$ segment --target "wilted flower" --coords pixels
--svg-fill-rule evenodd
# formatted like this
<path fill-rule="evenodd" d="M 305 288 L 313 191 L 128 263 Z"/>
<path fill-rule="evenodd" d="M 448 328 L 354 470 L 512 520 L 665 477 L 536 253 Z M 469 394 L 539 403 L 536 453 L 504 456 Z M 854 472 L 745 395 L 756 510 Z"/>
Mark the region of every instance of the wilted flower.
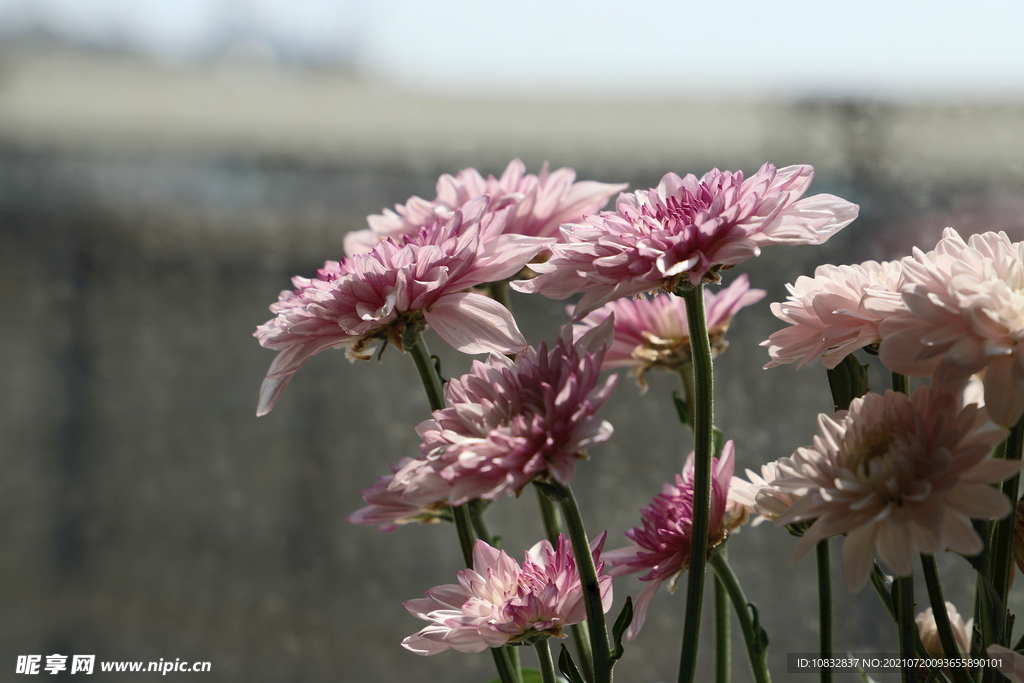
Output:
<path fill-rule="evenodd" d="M 798 449 L 791 458 L 781 460 L 775 486 L 783 490 L 807 490 L 777 521 L 781 524 L 815 520 L 795 548 L 794 561 L 800 558 L 822 540 L 845 532 L 844 561 L 847 587 L 854 592 L 866 583 L 875 554 L 899 576 L 911 575 L 916 554 L 934 554 L 947 549 L 969 557 L 981 552 L 983 542 L 972 526 L 971 519 L 999 519 L 1010 512 L 1010 502 L 992 484 L 1019 472 L 1022 463 L 985 457 L 1006 435 L 1005 429 L 980 430 L 989 419 L 984 409 L 972 404 L 960 408 L 958 396 L 921 387 L 911 397 L 892 391 L 855 398 L 847 411 L 839 411 L 833 416 L 819 415 L 819 430 L 812 446 Z"/>
<path fill-rule="evenodd" d="M 1024 243 L 1011 243 L 1005 232 L 974 235 L 966 242 L 952 228 L 947 228 L 934 251 L 925 253 L 915 248 L 913 255 L 902 260 L 906 283 L 901 292 L 906 308 L 887 318 L 880 327 L 883 339 L 880 349 L 881 360 L 893 371 L 912 376 L 934 376 L 934 382 L 959 388 L 974 374 L 985 368 L 985 403 L 994 422 L 1004 426 L 1014 424 L 1024 411 L 1024 354 L 1021 350 L 1024 331 Z"/>
<path fill-rule="evenodd" d="M 929 607 L 914 617 L 922 643 L 926 651 L 934 657 L 944 657 L 944 650 L 938 632 L 932 608 Z M 946 600 L 945 606 L 955 641 L 961 654 L 969 654 L 971 649 L 973 618 L 965 622 L 954 605 Z"/>
<path fill-rule="evenodd" d="M 362 492 L 364 500 L 368 505 L 349 515 L 348 520 L 355 524 L 379 526 L 381 531 L 393 531 L 400 525 L 413 522 L 432 523 L 442 519 L 452 519 L 448 501 L 451 486 L 432 469 L 426 461 L 403 458 L 397 464 L 391 466 L 392 474 L 383 476 L 374 484 Z M 396 478 L 395 473 L 404 471 L 403 478 Z"/>
<path fill-rule="evenodd" d="M 385 210 L 383 215 L 372 215 L 367 218 L 371 229 L 351 232 L 346 235 L 344 245 L 347 254 L 352 255 L 371 250 L 377 242 L 391 238 L 399 240 L 437 222 L 450 220 L 455 210 L 484 195 L 489 197 L 487 211 L 511 207 L 504 232 L 539 237 L 557 237 L 560 224 L 581 221 L 583 216 L 599 211 L 615 193 L 625 189 L 626 184 L 608 184 L 590 181 L 575 182 L 575 170 L 563 167 L 549 174 L 548 162 L 544 163 L 539 175 L 526 174 L 523 162 L 515 158 L 499 179 L 489 176 L 485 179 L 473 168 L 464 169 L 453 176 L 444 173 L 437 182 L 437 197 L 431 202 L 415 196 L 404 205 L 396 205 L 396 211 Z"/>
<path fill-rule="evenodd" d="M 564 637 L 563 628 L 586 620 L 583 590 L 575 559 L 570 545 L 560 534 L 556 549 L 546 540 L 537 544 L 527 552 L 521 567 L 503 551 L 499 551 L 479 539 L 473 548 L 473 568 L 457 572 L 459 583 L 439 586 L 428 591 L 425 598 L 410 600 L 403 605 L 414 616 L 433 623 L 403 641 L 404 647 L 420 655 L 433 655 L 450 648 L 466 653 L 479 652 L 489 647 L 500 647 L 508 643 L 529 643 L 540 637 Z M 600 550 L 606 535 L 602 533 L 591 545 L 604 612 L 610 609 L 613 600 L 611 576 L 601 576 Z"/>
<path fill-rule="evenodd" d="M 576 462 L 588 446 L 608 440 L 612 433 L 612 425 L 596 416 L 617 383 L 614 374 L 598 385 L 601 361 L 609 341 L 612 324 L 610 320 L 573 343 L 568 325 L 550 352 L 542 341 L 539 350 L 528 349 L 514 360 L 493 353 L 487 362 L 474 361 L 470 373 L 448 382 L 444 388 L 447 408 L 433 412 L 433 419 L 421 423 L 416 429 L 424 441 L 420 448 L 439 474 L 452 484 L 451 503 L 458 505 L 475 498 L 494 499 L 520 490 L 535 479 L 553 479 L 567 486 L 573 477 Z"/>
<path fill-rule="evenodd" d="M 690 342 L 685 300 L 672 294 L 663 294 L 648 298 L 633 299 L 625 298 L 611 302 L 592 312 L 574 327 L 578 337 L 614 314 L 614 338 L 602 364 L 602 369 L 631 368 L 630 374 L 636 378 L 642 390 L 646 390 L 645 373 L 655 367 L 675 371 L 690 361 Z M 750 289 L 748 276 L 744 273 L 718 294 L 705 290 L 706 321 L 713 354 L 721 353 L 728 345 L 725 336 L 734 315 L 741 309 L 763 299 L 765 290 Z"/>
<path fill-rule="evenodd" d="M 518 353 L 528 346 L 509 311 L 488 297 L 465 290 L 480 284 L 502 280 L 513 274 L 553 240 L 515 235 L 500 235 L 506 212 L 484 213 L 486 196 L 455 212 L 449 223 L 419 232 L 400 245 L 390 241 L 378 243 L 370 252 L 329 264 L 315 280 L 295 279 L 296 291 L 285 291 L 271 309 L 278 316 L 257 329 L 255 335 L 263 346 L 279 351 L 261 388 L 258 416 L 271 411 L 294 373 L 312 356 L 328 348 L 345 347 L 350 358 L 369 358 L 367 348 L 376 340 L 386 340 L 402 350 L 402 338 L 407 328 L 428 324 L 442 339 L 464 353 Z"/>
<path fill-rule="evenodd" d="M 745 180 L 743 174 L 713 170 L 700 179 L 688 174 L 684 179 L 673 173 L 666 174 L 657 188 L 619 196 L 616 210 L 585 218 L 587 224 L 562 226 L 565 244 L 554 245 L 551 260 L 530 267 L 541 275 L 530 281 L 515 281 L 512 286 L 522 292 L 540 293 L 549 298 L 562 299 L 576 293 L 586 293 L 576 306 L 576 320 L 610 300 L 654 290 L 675 292 L 680 283 L 718 282 L 718 269 L 735 265 L 758 255 L 762 246 L 772 244 L 820 244 L 855 218 L 859 207 L 837 197 L 823 194 L 800 200 L 814 176 L 811 166 L 792 166 L 779 170 L 767 163 L 752 177 Z"/>
<path fill-rule="evenodd" d="M 615 576 L 647 571 L 639 580 L 648 582 L 634 603 L 634 618 L 626 634 L 627 639 L 632 640 L 643 626 L 650 603 L 663 581 L 669 579 L 669 590 L 674 592 L 679 576 L 689 567 L 693 517 L 694 457 L 691 453 L 682 474 L 675 477 L 675 484 L 665 484 L 661 493 L 654 498 L 651 504 L 641 510 L 642 526 L 627 531 L 626 535 L 635 545 L 605 553 L 605 558 L 612 566 L 608 574 Z M 711 507 L 709 522 L 708 548 L 714 548 L 725 540 L 729 530 L 729 490 L 734 468 L 734 443 L 730 440 L 723 446 L 721 458 L 712 458 Z"/>
<path fill-rule="evenodd" d="M 794 285 L 786 284 L 790 294 L 785 302 L 771 304 L 772 313 L 790 326 L 772 334 L 762 345 L 768 346 L 771 360 L 764 368 L 769 368 L 799 360 L 798 369 L 820 356 L 826 368 L 834 368 L 852 351 L 881 341 L 878 325 L 886 315 L 891 314 L 893 306 L 903 306 L 899 296 L 903 281 L 900 261 L 884 262 L 867 261 L 859 265 L 821 265 L 816 269 L 814 278 L 799 277 Z M 889 296 L 888 306 L 879 305 L 878 300 L 868 297 L 868 292 Z"/>

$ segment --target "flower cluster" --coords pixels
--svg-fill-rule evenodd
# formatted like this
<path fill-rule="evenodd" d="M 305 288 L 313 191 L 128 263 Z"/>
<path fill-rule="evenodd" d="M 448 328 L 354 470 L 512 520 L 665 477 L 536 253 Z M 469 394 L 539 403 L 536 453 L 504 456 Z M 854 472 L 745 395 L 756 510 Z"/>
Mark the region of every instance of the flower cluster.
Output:
<path fill-rule="evenodd" d="M 668 173 L 656 188 L 619 196 L 615 211 L 587 217 L 585 224 L 562 226 L 564 244 L 554 245 L 550 261 L 532 266 L 538 278 L 511 283 L 518 290 L 557 299 L 584 292 L 574 311 L 576 320 L 611 300 L 655 290 L 675 292 L 680 283 L 694 285 L 707 281 L 718 282 L 718 271 L 759 255 L 761 246 L 773 244 L 820 244 L 856 218 L 859 207 L 837 197 L 823 194 L 800 200 L 814 176 L 811 166 L 794 166 L 778 169 L 767 163 L 753 176 L 745 179 L 743 174 L 713 170 L 699 178 Z"/>
<path fill-rule="evenodd" d="M 513 360 L 493 353 L 486 362 L 475 361 L 469 374 L 449 381 L 445 387 L 447 408 L 434 412 L 433 418 L 416 427 L 423 440 L 421 450 L 437 472 L 452 485 L 450 500 L 455 506 L 475 498 L 492 499 L 518 491 L 535 479 L 551 478 L 567 486 L 573 477 L 575 466 L 588 446 L 610 439 L 613 426 L 596 416 L 617 383 L 614 375 L 599 384 L 599 372 L 612 330 L 610 319 L 573 343 L 568 325 L 549 352 L 543 342 L 538 350 L 528 349 Z"/>
<path fill-rule="evenodd" d="M 369 229 L 346 234 L 344 248 L 349 255 L 370 251 L 376 243 L 389 239 L 401 240 L 436 222 L 449 220 L 456 210 L 481 197 L 488 197 L 487 211 L 496 211 L 507 207 L 509 212 L 504 232 L 537 237 L 557 237 L 560 224 L 578 222 L 586 215 L 599 211 L 614 194 L 626 188 L 626 184 L 608 184 L 591 181 L 575 182 L 575 170 L 563 167 L 551 173 L 545 161 L 539 175 L 525 174 L 525 165 L 516 158 L 508 166 L 499 179 L 489 176 L 485 179 L 476 169 L 467 168 L 454 175 L 443 174 L 437 182 L 437 197 L 431 202 L 415 196 L 404 205 L 397 205 L 394 212 L 386 209 L 382 215 L 368 216 Z"/>
<path fill-rule="evenodd" d="M 814 278 L 798 278 L 786 302 L 771 306 L 775 315 L 791 326 L 774 333 L 766 342 L 772 359 L 766 368 L 799 360 L 801 366 L 819 357 L 831 369 L 856 348 L 876 344 L 883 363 L 894 372 L 915 377 L 931 377 L 933 385 L 955 393 L 961 391 L 970 378 L 983 372 L 985 403 L 993 420 L 1004 427 L 1014 424 L 1024 412 L 1024 352 L 1020 352 L 1024 330 L 1024 243 L 1012 243 L 1005 233 L 988 232 L 965 239 L 948 227 L 934 250 L 927 252 L 915 248 L 913 255 L 891 263 L 866 262 L 858 266 L 819 266 Z"/>
<path fill-rule="evenodd" d="M 432 655 L 450 649 L 466 652 L 480 652 L 489 647 L 500 647 L 508 643 L 530 643 L 538 638 L 563 637 L 565 627 L 582 622 L 586 616 L 584 598 L 579 571 L 570 544 L 560 535 L 556 547 L 543 540 L 528 551 L 521 567 L 506 554 L 478 539 L 473 549 L 473 568 L 457 572 L 459 583 L 439 586 L 426 592 L 427 597 L 404 602 L 404 606 L 412 615 L 432 623 L 403 641 L 404 648 L 421 655 Z M 591 545 L 598 581 L 603 611 L 609 611 L 613 600 L 611 576 L 601 576 L 602 567 L 600 552 L 606 534 L 601 534 Z"/>
<path fill-rule="evenodd" d="M 685 301 L 674 294 L 662 294 L 647 298 L 625 298 L 611 302 L 592 312 L 575 326 L 575 334 L 579 336 L 598 325 L 610 316 L 614 316 L 614 335 L 612 343 L 604 357 L 602 369 L 630 368 L 630 374 L 635 377 L 642 390 L 646 391 L 645 373 L 653 367 L 676 372 L 690 362 L 690 337 Z M 733 318 L 738 311 L 761 300 L 765 294 L 764 290 L 750 289 L 748 278 L 744 273 L 717 295 L 705 289 L 706 321 L 713 355 L 721 354 L 728 345 L 725 335 Z"/>

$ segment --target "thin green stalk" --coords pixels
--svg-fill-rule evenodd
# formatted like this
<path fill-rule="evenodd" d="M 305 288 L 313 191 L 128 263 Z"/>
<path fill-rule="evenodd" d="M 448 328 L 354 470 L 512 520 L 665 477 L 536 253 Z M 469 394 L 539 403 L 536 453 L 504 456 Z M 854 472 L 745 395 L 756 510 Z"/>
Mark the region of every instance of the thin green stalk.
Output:
<path fill-rule="evenodd" d="M 754 621 L 754 613 L 744 594 L 742 589 L 729 564 L 726 557 L 720 553 L 715 553 L 710 560 L 710 564 L 726 589 L 736 612 L 746 646 L 752 672 L 756 683 L 769 683 L 771 679 L 767 664 L 767 648 L 762 635 Z"/>
<path fill-rule="evenodd" d="M 403 346 L 413 359 L 426 393 L 431 411 L 442 410 L 445 406 L 442 382 L 423 338 L 421 325 L 410 324 L 403 335 Z M 468 567 L 473 568 L 473 521 L 468 504 L 452 506 L 452 511 L 464 560 Z M 501 683 L 520 683 L 519 666 L 513 663 L 513 654 L 508 647 L 490 648 Z"/>
<path fill-rule="evenodd" d="M 894 600 L 897 606 L 897 622 L 899 637 L 901 658 L 905 661 L 915 656 L 916 641 L 919 631 L 915 620 L 914 589 L 913 575 L 905 577 L 898 577 L 895 581 L 893 586 Z M 917 667 L 905 665 L 902 668 L 902 683 L 917 683 Z"/>
<path fill-rule="evenodd" d="M 1007 517 L 994 523 L 992 539 L 992 582 L 1001 605 L 1006 606 L 1011 574 L 1013 569 L 1012 552 L 1015 514 L 1020 478 L 1019 474 L 1002 482 L 1001 489 L 1014 506 L 1014 511 Z M 1024 441 L 1024 416 L 1012 428 L 1006 440 L 1003 452 L 1005 458 L 1009 460 L 1021 460 Z M 1009 646 L 1010 636 L 1010 629 L 1005 627 L 1006 614 L 1004 608 L 1004 614 L 998 615 L 999 625 L 994 635 L 1000 645 Z"/>
<path fill-rule="evenodd" d="M 594 683 L 610 683 L 612 679 L 612 670 L 613 664 L 596 568 L 590 546 L 577 503 L 571 489 L 556 482 L 549 482 L 548 486 L 554 491 L 559 500 L 564 518 L 569 534 L 582 584 L 594 667 Z"/>
<path fill-rule="evenodd" d="M 442 382 L 434 365 L 425 342 L 422 337 L 422 328 L 415 324 L 410 324 L 406 329 L 403 335 L 403 344 L 407 352 L 412 356 L 428 398 L 431 411 L 442 410 L 445 406 Z"/>
<path fill-rule="evenodd" d="M 488 505 L 488 501 L 477 499 L 468 503 L 472 525 L 477 538 L 483 539 L 488 544 L 494 546 L 496 539 L 490 532 L 484 519 L 483 515 Z"/>
<path fill-rule="evenodd" d="M 586 621 L 570 627 L 580 660 L 578 664 L 581 673 L 587 681 L 593 680 L 593 667 L 589 633 Z M 553 545 L 557 544 L 558 536 L 563 533 L 562 525 L 558 510 L 550 498 L 539 488 L 535 486 L 536 491 L 547 538 Z"/>
<path fill-rule="evenodd" d="M 934 556 L 921 554 L 923 572 L 936 626 L 945 657 L 949 659 L 956 659 L 962 657 L 955 639 L 946 609 L 945 602 Z M 954 683 L 972 683 L 966 669 L 959 667 L 949 667 L 948 671 L 952 678 Z"/>
<path fill-rule="evenodd" d="M 833 649 L 833 614 L 831 557 L 829 539 L 823 539 L 816 547 L 819 608 L 819 642 L 820 658 L 827 660 L 832 657 Z M 831 667 L 821 667 L 820 672 L 821 683 L 833 683 L 833 672 Z"/>
<path fill-rule="evenodd" d="M 730 666 L 731 662 L 730 651 L 730 615 L 727 589 L 720 577 L 716 576 L 714 587 L 715 620 L 716 630 L 715 638 L 716 650 L 715 665 L 716 683 L 729 683 L 731 676 Z"/>
<path fill-rule="evenodd" d="M 537 652 L 542 678 L 542 683 L 556 683 L 556 678 L 554 665 L 549 647 L 548 640 L 545 639 L 535 644 L 535 648 Z"/>
<path fill-rule="evenodd" d="M 910 381 L 908 376 L 893 372 L 891 376 L 892 390 L 898 392 L 903 393 L 909 396 L 910 394 Z"/>
<path fill-rule="evenodd" d="M 713 383 L 712 358 L 705 316 L 703 284 L 681 291 L 686 306 L 691 346 L 691 356 L 694 374 L 693 424 L 695 448 L 693 480 L 694 484 L 692 533 L 688 572 L 687 597 L 678 682 L 691 683 L 695 680 L 708 549 L 708 539 L 711 497 L 711 463 L 714 445 L 713 428 Z"/>

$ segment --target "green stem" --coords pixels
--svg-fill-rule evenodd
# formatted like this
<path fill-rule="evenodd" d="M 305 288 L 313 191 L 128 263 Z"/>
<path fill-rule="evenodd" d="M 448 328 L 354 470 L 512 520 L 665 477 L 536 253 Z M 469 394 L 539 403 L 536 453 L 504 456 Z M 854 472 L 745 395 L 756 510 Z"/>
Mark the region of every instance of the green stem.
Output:
<path fill-rule="evenodd" d="M 816 545 L 819 607 L 819 642 L 820 658 L 827 660 L 832 657 L 833 647 L 833 612 L 831 572 L 831 557 L 829 539 L 824 539 Z M 831 667 L 822 667 L 820 671 L 820 678 L 823 683 L 833 683 L 833 672 Z"/>
<path fill-rule="evenodd" d="M 445 401 L 441 379 L 436 370 L 425 342 L 422 337 L 422 328 L 415 324 L 409 324 L 403 335 L 403 344 L 407 352 L 412 356 L 428 398 L 431 411 L 442 410 L 445 406 Z"/>
<path fill-rule="evenodd" d="M 688 573 L 687 597 L 678 683 L 691 683 L 695 680 L 708 549 L 708 540 L 711 497 L 711 462 L 714 445 L 713 428 L 713 388 L 712 359 L 704 308 L 703 284 L 682 291 L 687 311 L 694 376 L 693 424 L 695 447 L 693 482 L 693 515 Z"/>
<path fill-rule="evenodd" d="M 735 609 L 744 639 L 755 683 L 767 683 L 771 680 L 766 661 L 767 649 L 766 644 L 757 624 L 755 624 L 752 607 L 747 601 L 742 589 L 725 556 L 720 553 L 715 553 L 710 560 L 710 564 L 726 589 Z"/>
<path fill-rule="evenodd" d="M 558 497 L 569 534 L 582 584 L 588 626 L 590 631 L 590 644 L 593 655 L 594 683 L 609 683 L 612 679 L 612 668 L 613 664 L 597 573 L 590 545 L 575 498 L 570 488 L 553 481 L 548 484 Z"/>
<path fill-rule="evenodd" d="M 992 538 L 992 581 L 1001 606 L 1006 606 L 1011 574 L 1013 569 L 1012 552 L 1016 507 L 1020 477 L 1018 474 L 1002 482 L 1001 489 L 1011 502 L 1014 508 L 1009 516 L 995 523 Z M 1003 448 L 1004 457 L 1009 460 L 1021 460 L 1024 441 L 1024 415 L 1012 428 Z M 1003 607 L 1003 614 L 997 615 L 999 621 L 994 635 L 998 643 L 1008 647 L 1011 635 L 1005 625 L 1008 615 L 1007 610 Z"/>
<path fill-rule="evenodd" d="M 413 359 L 426 393 L 431 411 L 442 410 L 445 406 L 442 382 L 423 338 L 421 325 L 409 324 L 403 335 L 403 346 Z M 468 504 L 452 506 L 452 511 L 464 560 L 468 568 L 473 568 L 473 521 Z M 501 683 L 520 683 L 519 667 L 513 664 L 512 654 L 508 647 L 490 648 Z"/>
<path fill-rule="evenodd" d="M 590 645 L 589 631 L 585 621 L 570 627 L 580 660 L 578 665 L 584 678 L 589 681 L 593 679 L 593 657 Z M 535 486 L 536 491 L 547 538 L 553 546 L 557 545 L 559 535 L 563 533 L 561 521 L 557 508 L 549 497 L 539 488 Z"/>
<path fill-rule="evenodd" d="M 714 588 L 715 621 L 716 629 L 715 641 L 716 645 L 716 683 L 730 683 L 730 634 L 728 592 L 721 578 L 716 576 Z"/>
<path fill-rule="evenodd" d="M 908 376 L 893 372 L 891 376 L 891 384 L 893 391 L 899 392 L 910 396 L 910 381 Z"/>
<path fill-rule="evenodd" d="M 934 557 L 931 555 L 921 554 L 923 572 L 936 626 L 945 657 L 949 659 L 956 659 L 962 656 L 954 637 L 946 608 L 942 589 Z M 949 667 L 948 671 L 955 683 L 971 683 L 967 670 L 960 667 Z"/>
<path fill-rule="evenodd" d="M 914 592 L 913 575 L 905 577 L 898 577 L 895 581 L 893 587 L 894 596 L 897 607 L 897 622 L 901 657 L 905 660 L 914 657 L 916 642 L 919 633 L 915 619 Z M 917 667 L 904 665 L 902 669 L 902 683 L 916 683 L 918 679 L 917 674 Z"/>
<path fill-rule="evenodd" d="M 477 538 L 482 539 L 490 545 L 495 546 L 496 539 L 490 532 L 484 519 L 483 514 L 488 506 L 488 502 L 480 499 L 470 501 L 467 505 L 469 506 L 471 522 Z"/>
<path fill-rule="evenodd" d="M 556 683 L 556 678 L 554 666 L 548 643 L 548 638 L 536 643 L 535 648 L 537 652 L 542 678 L 542 683 Z"/>

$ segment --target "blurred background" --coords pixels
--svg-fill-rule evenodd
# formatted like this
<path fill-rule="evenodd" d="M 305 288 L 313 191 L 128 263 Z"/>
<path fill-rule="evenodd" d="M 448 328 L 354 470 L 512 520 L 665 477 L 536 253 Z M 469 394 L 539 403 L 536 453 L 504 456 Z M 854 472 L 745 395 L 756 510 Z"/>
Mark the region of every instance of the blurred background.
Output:
<path fill-rule="evenodd" d="M 0 671 L 12 678 L 17 654 L 95 654 L 98 660 L 211 661 L 203 681 L 439 681 L 482 683 L 495 676 L 489 656 L 454 653 L 419 659 L 398 644 L 422 625 L 399 604 L 453 578 L 461 565 L 453 528 L 408 526 L 388 535 L 345 521 L 389 463 L 418 452 L 414 427 L 429 412 L 409 358 L 389 350 L 380 362 L 348 364 L 339 353 L 323 353 L 304 367 L 270 416 L 254 418 L 258 386 L 273 356 L 250 336 L 289 279 L 341 256 L 344 233 L 365 227 L 365 217 L 416 194 L 432 200 L 437 175 L 471 166 L 498 175 L 517 156 L 535 173 L 543 162 L 577 168 L 578 178 L 650 187 L 667 171 L 701 174 L 713 167 L 753 173 L 762 163 L 815 165 L 813 193 L 830 192 L 861 204 L 861 218 L 822 247 L 772 248 L 740 269 L 769 296 L 734 321 L 729 351 L 717 360 L 718 423 L 736 441 L 740 466 L 755 468 L 811 441 L 817 413 L 832 410 L 823 367 L 762 369 L 768 354 L 757 344 L 781 326 L 767 306 L 785 297 L 784 285 L 819 264 L 898 258 L 916 244 L 929 249 L 947 224 L 967 233 L 1001 229 L 1024 240 L 1024 3 L 825 1 L 702 3 L 525 2 L 257 0 L 0 0 L 0 387 Z M 624 376 L 606 412 L 617 433 L 579 468 L 576 490 L 591 533 L 609 529 L 608 548 L 619 547 L 641 508 L 679 468 L 691 445 L 672 410 L 673 377 L 664 376 L 644 395 Z M 813 559 L 789 564 L 794 539 L 770 525 L 744 529 L 729 542 L 732 562 L 772 638 L 770 661 L 777 680 L 786 680 L 785 654 L 817 650 Z M 684 597 L 663 592 L 619 668 L 623 681 L 662 682 L 676 677 Z M 837 652 L 896 652 L 895 632 L 870 589 L 851 597 L 843 586 L 836 541 Z M 531 492 L 493 505 L 488 519 L 516 558 L 542 535 Z M 562 304 L 513 294 L 513 307 L 531 343 L 552 338 L 565 319 Z M 966 561 L 940 557 L 948 596 L 966 613 L 971 607 Z M 470 362 L 431 338 L 449 376 L 467 370 Z M 617 578 L 615 610 L 641 583 Z M 735 681 L 748 680 L 742 645 L 734 644 Z M 155 680 L 155 675 L 97 674 L 95 680 Z"/>

